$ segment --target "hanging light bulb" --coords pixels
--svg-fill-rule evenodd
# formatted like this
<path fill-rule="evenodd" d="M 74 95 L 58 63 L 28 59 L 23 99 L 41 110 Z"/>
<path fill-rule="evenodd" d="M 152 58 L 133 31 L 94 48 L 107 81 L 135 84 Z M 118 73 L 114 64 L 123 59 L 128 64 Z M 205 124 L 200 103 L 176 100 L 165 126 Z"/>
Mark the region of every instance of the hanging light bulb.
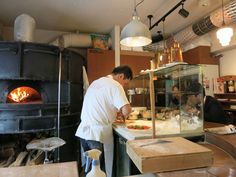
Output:
<path fill-rule="evenodd" d="M 229 44 L 231 40 L 232 35 L 233 37 L 233 29 L 229 27 L 225 26 L 224 26 L 218 30 L 217 31 L 216 36 L 217 34 L 217 37 L 219 40 L 222 46 L 226 46 L 229 45 Z"/>
<path fill-rule="evenodd" d="M 144 1 L 144 0 L 141 1 L 141 2 L 136 5 L 136 1 L 135 4 L 134 12 L 133 14 L 132 21 L 126 25 L 123 29 L 121 33 L 121 39 L 120 43 L 123 45 L 130 47 L 139 47 L 147 45 L 151 43 L 152 41 L 151 37 L 151 33 L 147 26 L 143 24 L 140 20 L 140 18 L 137 14 L 136 7 Z"/>
<path fill-rule="evenodd" d="M 217 30 L 216 35 L 219 40 L 219 42 L 220 42 L 222 46 L 226 46 L 229 45 L 229 44 L 231 40 L 232 35 L 233 37 L 233 29 L 225 25 L 224 17 L 224 13 L 223 0 L 222 1 L 222 15 L 223 21 L 222 26 L 221 28 Z"/>

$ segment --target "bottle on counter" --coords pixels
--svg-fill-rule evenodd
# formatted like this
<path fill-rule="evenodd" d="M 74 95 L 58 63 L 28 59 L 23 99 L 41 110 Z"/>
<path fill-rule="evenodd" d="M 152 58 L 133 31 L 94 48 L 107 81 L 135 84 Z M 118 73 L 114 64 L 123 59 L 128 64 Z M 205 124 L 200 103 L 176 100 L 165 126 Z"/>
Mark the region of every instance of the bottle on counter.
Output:
<path fill-rule="evenodd" d="M 183 62 L 182 51 L 182 50 L 179 43 L 176 41 L 174 41 L 173 46 L 171 48 L 171 55 L 172 61 L 170 62 Z"/>
<path fill-rule="evenodd" d="M 224 92 L 222 93 L 227 93 L 228 91 L 228 86 L 227 81 L 224 81 Z"/>
<path fill-rule="evenodd" d="M 164 49 L 161 55 L 162 55 L 162 58 L 161 62 L 164 67 L 165 65 L 166 64 L 171 63 L 172 60 L 171 57 L 170 49 L 168 48 L 164 48 Z"/>
<path fill-rule="evenodd" d="M 234 89 L 236 93 L 236 81 L 234 81 Z"/>
<path fill-rule="evenodd" d="M 101 154 L 101 153 L 102 152 L 97 149 L 91 149 L 93 150 L 86 151 L 84 154 L 86 158 L 86 165 L 85 172 L 87 172 L 88 172 L 87 174 L 86 177 L 106 177 L 106 174 L 102 171 L 100 167 L 100 163 L 99 158 Z M 91 161 L 92 161 L 92 168 L 89 172 L 88 171 L 89 170 Z"/>
<path fill-rule="evenodd" d="M 229 80 L 228 83 L 228 92 L 230 93 L 234 93 L 235 92 L 235 88 L 234 81 L 233 80 Z"/>

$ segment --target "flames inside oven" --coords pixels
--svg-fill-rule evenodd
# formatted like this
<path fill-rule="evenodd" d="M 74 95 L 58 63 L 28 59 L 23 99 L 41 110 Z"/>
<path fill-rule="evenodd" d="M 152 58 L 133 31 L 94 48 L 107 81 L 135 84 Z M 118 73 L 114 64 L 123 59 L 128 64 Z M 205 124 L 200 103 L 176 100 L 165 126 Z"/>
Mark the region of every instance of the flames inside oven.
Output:
<path fill-rule="evenodd" d="M 42 103 L 42 99 L 40 93 L 36 90 L 33 88 L 25 86 L 21 86 L 21 87 L 16 88 L 10 92 L 7 96 L 7 103 Z"/>

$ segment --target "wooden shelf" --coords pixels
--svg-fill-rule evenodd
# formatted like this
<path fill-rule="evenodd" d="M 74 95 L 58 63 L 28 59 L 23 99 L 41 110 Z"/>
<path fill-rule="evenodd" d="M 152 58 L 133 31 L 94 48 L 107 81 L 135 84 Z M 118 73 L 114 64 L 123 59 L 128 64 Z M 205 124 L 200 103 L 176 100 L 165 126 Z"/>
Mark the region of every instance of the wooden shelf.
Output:
<path fill-rule="evenodd" d="M 236 109 L 224 108 L 225 111 L 229 111 L 236 112 Z"/>
<path fill-rule="evenodd" d="M 236 93 L 223 93 L 221 94 L 214 94 L 214 96 L 218 101 L 223 102 L 228 102 L 235 103 L 236 101 Z"/>
<path fill-rule="evenodd" d="M 148 57 L 153 58 L 155 57 L 155 53 L 154 52 L 144 51 L 133 51 L 125 50 L 121 50 L 120 53 L 120 55 L 133 56 Z M 106 50 L 92 49 L 88 49 L 88 52 L 93 53 L 105 53 L 114 52 L 114 50 Z"/>
<path fill-rule="evenodd" d="M 213 94 L 217 96 L 217 95 L 221 96 L 219 95 L 226 96 L 236 96 L 236 93 L 215 93 Z"/>
<path fill-rule="evenodd" d="M 125 50 L 121 50 L 120 53 L 120 55 L 125 55 L 138 56 L 149 57 L 154 58 L 155 57 L 155 53 L 154 52 L 142 51 L 133 51 Z"/>
<path fill-rule="evenodd" d="M 219 77 L 225 81 L 233 80 L 236 81 L 236 75 L 228 75 L 224 76 Z"/>

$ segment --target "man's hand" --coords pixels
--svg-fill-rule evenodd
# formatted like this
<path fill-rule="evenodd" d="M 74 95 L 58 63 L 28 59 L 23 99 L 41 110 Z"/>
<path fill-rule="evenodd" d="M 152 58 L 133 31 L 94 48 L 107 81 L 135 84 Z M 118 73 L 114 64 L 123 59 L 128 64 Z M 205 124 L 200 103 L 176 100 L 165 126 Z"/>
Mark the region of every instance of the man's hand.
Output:
<path fill-rule="evenodd" d="M 123 112 L 117 112 L 116 121 L 117 122 L 121 123 L 125 123 L 125 119 L 126 120 L 123 114 L 121 113 Z"/>

